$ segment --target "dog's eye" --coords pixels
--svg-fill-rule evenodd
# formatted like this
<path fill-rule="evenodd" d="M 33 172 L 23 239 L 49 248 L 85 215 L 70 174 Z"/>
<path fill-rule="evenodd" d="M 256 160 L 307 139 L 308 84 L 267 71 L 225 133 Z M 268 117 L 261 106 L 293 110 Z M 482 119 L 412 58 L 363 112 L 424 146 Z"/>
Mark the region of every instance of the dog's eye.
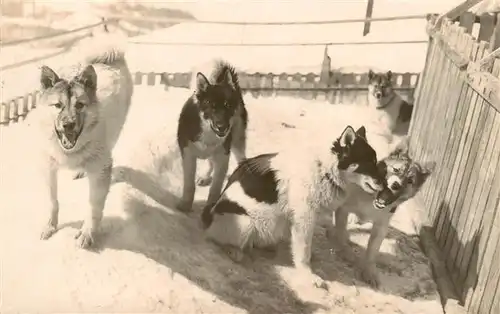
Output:
<path fill-rule="evenodd" d="M 85 105 L 81 102 L 76 102 L 75 104 L 75 108 L 79 110 L 83 108 L 84 106 Z"/>
<path fill-rule="evenodd" d="M 400 172 L 400 168 L 394 167 L 392 167 L 391 171 L 392 169 L 392 172 L 396 173 L 396 174 Z"/>
<path fill-rule="evenodd" d="M 58 109 L 61 109 L 62 107 L 62 105 L 59 101 L 57 104 L 56 102 L 53 106 Z"/>

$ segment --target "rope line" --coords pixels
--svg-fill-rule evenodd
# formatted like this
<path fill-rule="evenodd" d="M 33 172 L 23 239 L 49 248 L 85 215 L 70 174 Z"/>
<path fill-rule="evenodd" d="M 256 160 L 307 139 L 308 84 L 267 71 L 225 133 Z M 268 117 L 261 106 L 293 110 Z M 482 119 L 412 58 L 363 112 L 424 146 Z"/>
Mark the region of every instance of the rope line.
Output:
<path fill-rule="evenodd" d="M 137 17 L 122 15 L 107 15 L 108 18 L 128 20 L 147 21 L 153 22 L 176 23 L 181 23 L 185 22 L 187 23 L 210 24 L 233 25 L 310 25 L 333 24 L 353 23 L 362 22 L 392 21 L 398 20 L 421 19 L 426 19 L 429 14 L 419 14 L 417 15 L 394 16 L 384 17 L 367 18 L 347 19 L 330 20 L 308 21 L 287 21 L 265 22 L 255 22 L 233 21 L 196 20 L 194 19 L 171 18 L 141 17 Z"/>
<path fill-rule="evenodd" d="M 50 38 L 57 37 L 64 35 L 78 32 L 84 30 L 94 28 L 104 24 L 108 22 L 106 21 L 101 21 L 101 22 L 89 25 L 74 29 L 60 32 L 43 36 L 28 38 L 17 40 L 5 42 L 0 42 L 0 47 L 4 47 L 22 44 L 30 42 L 33 42 Z"/>
<path fill-rule="evenodd" d="M 423 43 L 427 44 L 429 42 L 426 40 L 412 40 L 408 41 L 384 41 L 362 42 L 361 41 L 355 42 L 327 42 L 305 43 L 228 43 L 207 43 L 185 42 L 166 42 L 134 41 L 129 41 L 130 44 L 145 45 L 154 45 L 177 46 L 332 46 L 355 45 L 366 45 L 389 44 L 419 44 Z"/>
<path fill-rule="evenodd" d="M 132 20 L 156 22 L 175 23 L 180 23 L 184 22 L 188 23 L 209 24 L 232 25 L 310 25 L 333 24 L 364 22 L 391 21 L 399 20 L 420 19 L 426 19 L 429 14 L 421 14 L 417 15 L 396 16 L 372 18 L 344 19 L 334 20 L 306 21 L 295 21 L 259 22 L 218 21 L 202 20 L 196 20 L 176 18 L 155 18 L 149 17 L 145 18 L 141 17 L 136 17 L 121 15 L 111 15 L 106 18 L 117 21 L 118 20 Z M 100 22 L 70 30 L 42 36 L 23 39 L 5 42 L 0 41 L 0 47 L 5 47 L 28 43 L 65 35 L 96 27 L 108 23 L 104 20 Z"/>

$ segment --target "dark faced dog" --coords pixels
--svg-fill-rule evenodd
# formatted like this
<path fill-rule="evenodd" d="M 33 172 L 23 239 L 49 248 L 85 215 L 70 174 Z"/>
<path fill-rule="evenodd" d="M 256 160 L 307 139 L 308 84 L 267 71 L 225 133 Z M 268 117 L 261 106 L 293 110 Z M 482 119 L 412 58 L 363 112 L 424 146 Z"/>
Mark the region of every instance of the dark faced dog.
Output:
<path fill-rule="evenodd" d="M 220 194 L 225 177 L 227 173 L 230 151 L 233 151 L 238 163 L 245 159 L 247 115 L 238 81 L 237 74 L 233 67 L 226 62 L 218 60 L 211 65 L 209 78 L 199 71 L 195 74 L 193 86 L 194 93 L 186 102 L 180 114 L 178 128 L 178 141 L 183 161 L 184 180 L 183 185 L 183 193 L 181 201 L 178 205 L 178 209 L 184 211 L 191 210 L 195 192 L 196 163 L 198 159 L 208 159 L 210 164 L 208 171 L 198 179 L 198 185 L 211 185 L 208 198 L 208 203 L 214 202 Z M 212 171 L 214 175 L 212 180 Z"/>
<path fill-rule="evenodd" d="M 376 160 L 376 153 L 367 141 L 364 126 L 356 131 L 348 125 L 341 134 L 324 143 L 320 142 L 308 148 L 297 145 L 290 149 L 278 153 L 262 154 L 243 161 L 231 175 L 221 196 L 216 203 L 206 206 L 201 217 L 209 238 L 222 246 L 233 260 L 239 261 L 244 256 L 243 252 L 255 247 L 264 248 L 272 247 L 291 233 L 291 248 L 294 264 L 298 272 L 297 276 L 310 280 L 318 287 L 324 287 L 324 281 L 313 273 L 309 267 L 316 216 L 320 209 L 330 210 L 343 201 L 346 195 L 345 190 L 350 183 L 372 194 L 383 189 L 383 185 L 377 171 Z M 298 163 L 290 162 L 299 159 Z"/>

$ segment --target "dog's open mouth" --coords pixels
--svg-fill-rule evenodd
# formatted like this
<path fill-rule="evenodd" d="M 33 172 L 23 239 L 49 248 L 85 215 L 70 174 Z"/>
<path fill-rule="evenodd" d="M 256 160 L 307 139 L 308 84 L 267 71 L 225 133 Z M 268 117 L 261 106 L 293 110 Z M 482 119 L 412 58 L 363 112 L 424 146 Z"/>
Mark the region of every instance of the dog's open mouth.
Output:
<path fill-rule="evenodd" d="M 377 209 L 383 209 L 389 206 L 397 199 L 397 195 L 395 195 L 388 189 L 383 189 L 385 190 L 379 192 L 373 202 L 373 206 Z"/>
<path fill-rule="evenodd" d="M 67 131 L 58 131 L 56 128 L 56 133 L 58 137 L 60 145 L 65 149 L 68 150 L 73 149 L 78 141 L 78 140 L 83 128 L 79 129 L 81 130 Z"/>
<path fill-rule="evenodd" d="M 222 137 L 226 136 L 229 131 L 229 126 L 221 126 L 223 127 L 217 126 L 212 120 L 210 123 L 211 128 L 218 137 Z"/>
<path fill-rule="evenodd" d="M 378 191 L 380 189 L 378 189 L 369 183 L 367 182 L 365 182 L 364 185 L 366 190 L 369 191 L 370 191 L 374 193 Z"/>

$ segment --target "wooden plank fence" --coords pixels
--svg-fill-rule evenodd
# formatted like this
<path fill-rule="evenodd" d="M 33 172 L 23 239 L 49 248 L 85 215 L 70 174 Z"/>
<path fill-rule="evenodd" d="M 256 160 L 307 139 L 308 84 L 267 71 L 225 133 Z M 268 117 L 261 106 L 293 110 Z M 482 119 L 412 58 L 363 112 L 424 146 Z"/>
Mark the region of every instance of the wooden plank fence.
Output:
<path fill-rule="evenodd" d="M 279 74 L 267 73 L 251 73 L 239 72 L 240 84 L 244 93 L 251 93 L 253 97 L 265 97 L 288 96 L 328 101 L 333 104 L 346 103 L 365 104 L 367 100 L 368 78 L 367 72 L 362 74 L 334 72 L 329 72 L 321 79 L 322 75 L 313 73 L 303 74 L 298 73 L 292 74 L 283 73 Z M 24 120 L 28 113 L 36 107 L 39 91 L 35 91 L 1 103 L 0 118 L 0 125 L 6 125 Z M 146 85 L 151 86 L 164 85 L 167 90 L 169 87 L 188 88 L 191 80 L 191 73 L 137 72 L 133 74 L 135 85 Z M 413 97 L 413 93 L 418 81 L 419 73 L 393 73 L 392 77 L 394 89 L 402 96 L 411 101 Z"/>
<path fill-rule="evenodd" d="M 436 171 L 418 198 L 426 209 L 427 218 L 446 263 L 447 269 L 461 301 L 469 313 L 500 313 L 500 118 L 500 60 L 495 59 L 480 68 L 476 62 L 500 45 L 500 19 L 498 15 L 486 14 L 477 17 L 470 13 L 464 13 L 456 22 L 445 18 L 437 31 L 429 31 L 430 38 L 426 65 L 415 96 L 415 106 L 409 131 L 411 153 L 419 160 L 433 160 L 437 162 Z"/>

